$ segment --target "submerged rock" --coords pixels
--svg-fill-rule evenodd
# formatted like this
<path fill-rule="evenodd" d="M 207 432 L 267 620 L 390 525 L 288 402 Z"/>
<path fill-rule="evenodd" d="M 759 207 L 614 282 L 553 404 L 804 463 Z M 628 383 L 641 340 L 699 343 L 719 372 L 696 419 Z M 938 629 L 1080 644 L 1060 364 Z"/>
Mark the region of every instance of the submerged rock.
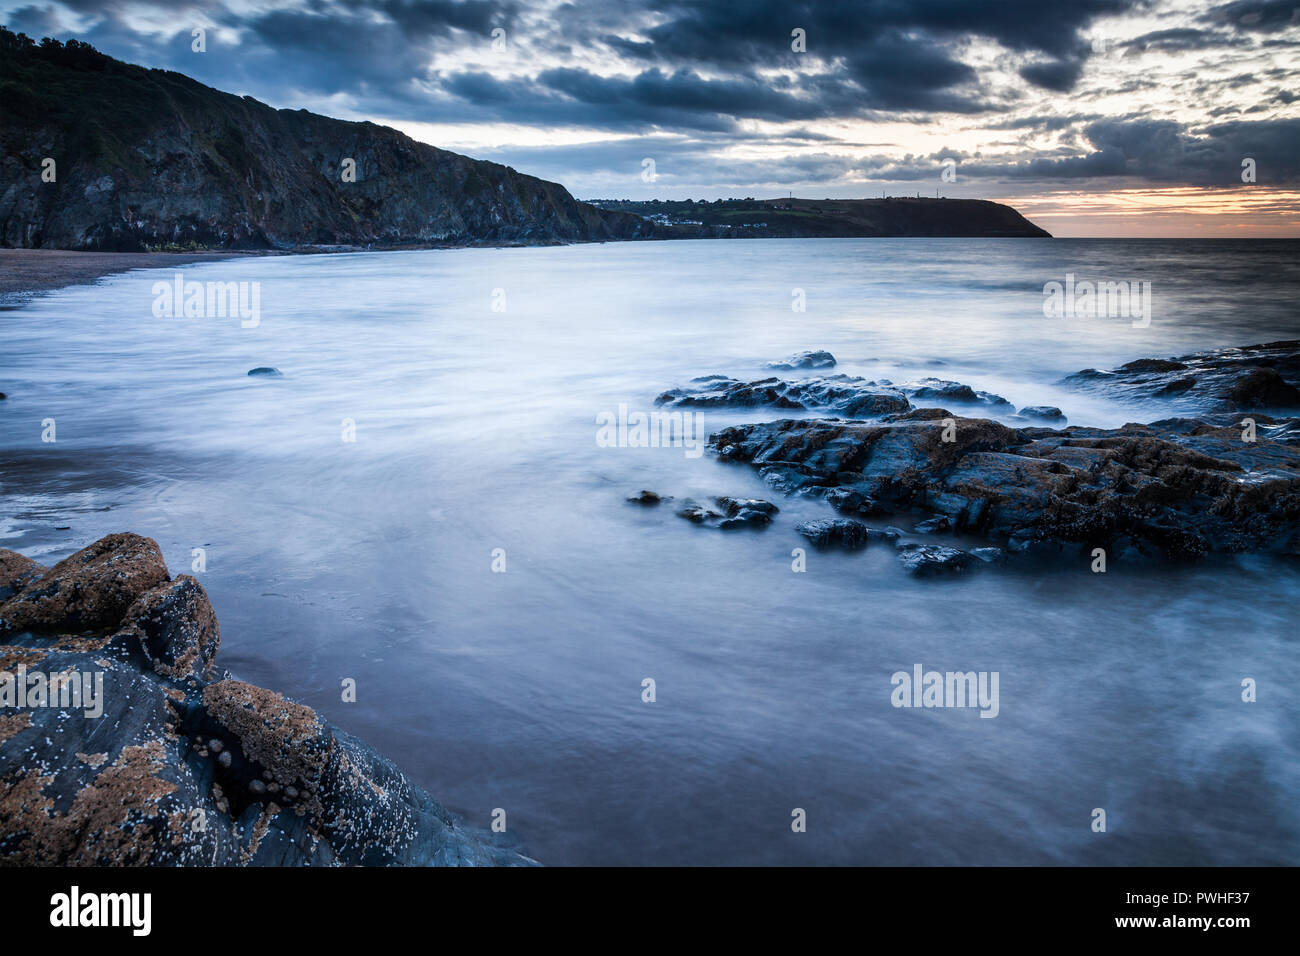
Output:
<path fill-rule="evenodd" d="M 38 866 L 199 865 L 384 865 L 523 864 L 533 862 L 454 822 L 449 813 L 375 750 L 328 723 L 311 708 L 213 671 L 219 640 L 217 620 L 202 586 L 191 577 L 169 578 L 156 542 L 135 534 L 111 535 L 47 570 L 10 551 L 0 550 L 0 615 L 7 629 L 0 651 L 0 670 L 8 679 L 24 672 L 30 689 L 33 675 L 71 675 L 83 693 L 74 701 L 66 688 L 57 707 L 31 697 L 20 706 L 0 708 L 0 865 Z"/>
<path fill-rule="evenodd" d="M 1170 359 L 1141 359 L 1107 371 L 1087 369 L 1066 377 L 1062 382 L 1074 387 L 1098 391 L 1120 399 L 1166 398 L 1202 412 L 1292 411 L 1300 408 L 1300 339 L 1194 353 Z"/>
<path fill-rule="evenodd" d="M 654 492 L 647 490 L 642 490 L 636 495 L 627 498 L 627 502 L 638 504 L 645 506 L 656 506 L 661 503 L 667 501 L 671 501 L 672 497 L 663 497 Z"/>
<path fill-rule="evenodd" d="M 824 369 L 834 367 L 837 363 L 833 355 L 824 350 L 799 352 L 780 361 L 766 363 L 765 368 L 777 370 Z"/>
<path fill-rule="evenodd" d="M 283 377 L 283 373 L 278 368 L 270 367 L 257 367 L 250 370 L 246 375 L 251 376 Z"/>

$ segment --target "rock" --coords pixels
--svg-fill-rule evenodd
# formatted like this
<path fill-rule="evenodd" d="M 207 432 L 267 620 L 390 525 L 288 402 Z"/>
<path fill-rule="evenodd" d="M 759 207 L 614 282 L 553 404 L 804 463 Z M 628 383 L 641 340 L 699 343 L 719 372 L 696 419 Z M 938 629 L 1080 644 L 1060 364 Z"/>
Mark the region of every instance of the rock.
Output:
<path fill-rule="evenodd" d="M 946 532 L 950 530 L 950 523 L 948 518 L 943 516 L 937 516 L 922 521 L 916 524 L 911 531 L 915 534 L 931 534 L 935 533 Z"/>
<path fill-rule="evenodd" d="M 75 632 L 115 625 L 134 601 L 153 587 L 168 580 L 169 576 L 156 541 L 128 533 L 110 535 L 65 559 L 8 599 L 0 610 L 0 632 L 30 630 L 49 632 Z"/>
<path fill-rule="evenodd" d="M 1110 371 L 1087 369 L 1067 377 L 1062 383 L 1078 388 L 1099 391 L 1119 399 L 1166 398 L 1198 413 L 1251 411 L 1256 412 L 1292 411 L 1300 408 L 1300 340 L 1289 340 L 1194 353 L 1168 360 L 1140 359 Z"/>
<path fill-rule="evenodd" d="M 779 510 L 775 504 L 757 499 L 740 499 L 728 497 L 719 497 L 712 499 L 721 511 L 716 511 L 690 499 L 686 500 L 682 509 L 676 514 L 693 522 L 725 530 L 763 527 L 770 523 L 774 514 Z"/>
<path fill-rule="evenodd" d="M 1052 406 L 1027 406 L 1019 410 L 1018 414 L 1022 417 L 1042 421 L 1065 423 L 1066 418 L 1060 408 Z"/>
<path fill-rule="evenodd" d="M 183 575 L 143 593 L 128 609 L 119 628 L 118 637 L 136 639 L 157 673 L 179 680 L 188 676 L 203 678 L 208 672 L 220 644 L 217 619 L 203 588 L 193 577 Z"/>
<path fill-rule="evenodd" d="M 925 544 L 908 543 L 898 545 L 898 560 L 905 570 L 914 575 L 922 577 L 934 576 L 964 572 L 981 563 L 969 553 L 955 548 Z"/>
<path fill-rule="evenodd" d="M 792 488 L 824 487 L 826 500 L 869 500 L 897 512 L 919 507 L 947 519 L 953 531 L 1002 536 L 1061 549 L 1065 544 L 1108 547 L 1121 538 L 1140 550 L 1172 559 L 1193 558 L 1211 552 L 1300 553 L 1300 421 L 1260 418 L 1260 440 L 1243 443 L 1240 427 L 1220 427 L 1190 418 L 1112 429 L 1015 429 L 984 419 L 955 418 L 954 442 L 942 442 L 942 424 L 902 415 L 871 423 L 821 419 L 785 420 L 736 426 L 711 435 L 710 445 L 724 461 L 747 463 Z"/>
<path fill-rule="evenodd" d="M 873 542 L 885 542 L 892 543 L 899 535 L 895 532 L 877 530 L 858 520 L 847 518 L 823 518 L 795 526 L 795 531 L 803 536 L 817 547 L 839 547 L 849 550 L 858 550 Z"/>
<path fill-rule="evenodd" d="M 982 547 L 973 549 L 969 552 L 971 555 L 987 563 L 994 564 L 1005 564 L 1009 557 L 1004 549 L 996 547 Z"/>
<path fill-rule="evenodd" d="M 777 370 L 824 369 L 834 367 L 837 363 L 833 355 L 827 351 L 821 350 L 814 351 L 804 351 L 788 357 L 782 361 L 766 363 L 765 368 Z"/>
<path fill-rule="evenodd" d="M 677 516 L 698 524 L 715 524 L 723 518 L 721 514 L 698 504 L 691 499 L 687 499 L 682 508 L 676 512 Z"/>
<path fill-rule="evenodd" d="M 48 568 L 18 553 L 0 549 L 0 603 L 7 601 L 30 584 L 48 572 Z"/>
<path fill-rule="evenodd" d="M 645 506 L 656 506 L 662 502 L 667 501 L 671 501 L 672 497 L 663 497 L 651 491 L 646 490 L 642 490 L 637 495 L 626 498 L 628 502 L 639 504 Z"/>
<path fill-rule="evenodd" d="M 840 375 L 799 381 L 786 381 L 775 377 L 746 382 L 719 376 L 708 376 L 693 380 L 693 387 L 671 389 L 655 398 L 655 404 L 670 407 L 756 407 L 767 406 L 794 410 L 807 409 L 822 409 L 853 417 L 870 417 L 907 410 L 911 405 L 898 389 L 850 376 Z"/>
<path fill-rule="evenodd" d="M 246 375 L 251 376 L 283 377 L 283 373 L 278 368 L 270 367 L 257 367 L 249 371 Z"/>
<path fill-rule="evenodd" d="M 989 392 L 975 390 L 971 386 L 956 382 L 931 377 L 897 386 L 910 399 L 926 401 L 941 401 L 951 404 L 967 404 L 994 407 L 1010 407 L 1010 403 L 1005 398 Z"/>
<path fill-rule="evenodd" d="M 1229 404 L 1238 409 L 1263 408 L 1300 408 L 1300 390 L 1286 381 L 1277 370 L 1265 366 L 1246 372 L 1219 394 Z"/>
<path fill-rule="evenodd" d="M 876 515 L 887 513 L 887 509 L 883 508 L 879 503 L 860 493 L 847 488 L 839 487 L 823 491 L 824 499 L 836 510 L 843 514 Z"/>
<path fill-rule="evenodd" d="M 692 380 L 690 387 L 679 387 L 662 393 L 655 399 L 655 404 L 672 407 L 771 407 L 795 410 L 819 410 L 854 418 L 871 418 L 912 411 L 910 399 L 1011 409 L 1010 403 L 1001 397 L 960 383 L 933 378 L 897 385 L 885 380 L 876 381 L 843 374 L 795 381 L 772 377 L 747 382 L 719 375 L 703 376 Z"/>
<path fill-rule="evenodd" d="M 713 500 L 723 509 L 726 517 L 717 524 L 720 529 L 731 530 L 748 527 L 762 527 L 770 523 L 773 517 L 779 510 L 776 505 L 766 501 L 757 499 L 739 499 L 727 497 L 718 497 Z"/>
<path fill-rule="evenodd" d="M 42 630 L 11 631 L 0 646 L 0 673 L 9 674 L 65 674 L 102 681 L 95 715 L 84 698 L 76 708 L 31 705 L 0 710 L 0 866 L 150 866 L 527 864 L 532 862 L 485 833 L 468 831 L 378 752 L 334 727 L 311 708 L 230 677 L 208 678 L 219 641 L 216 620 L 202 586 L 188 575 L 169 580 L 155 543 L 134 534 L 107 537 L 59 564 L 0 605 L 0 619 L 29 621 Z M 0 550 L 0 571 L 23 576 L 41 572 L 12 552 Z"/>

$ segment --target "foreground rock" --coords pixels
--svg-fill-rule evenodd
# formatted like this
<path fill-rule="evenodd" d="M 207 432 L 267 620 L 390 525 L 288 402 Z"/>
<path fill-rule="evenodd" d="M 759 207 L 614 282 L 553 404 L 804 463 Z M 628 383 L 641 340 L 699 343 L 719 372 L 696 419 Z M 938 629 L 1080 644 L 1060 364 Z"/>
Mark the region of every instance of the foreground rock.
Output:
<path fill-rule="evenodd" d="M 943 442 L 942 410 L 923 409 L 869 423 L 830 420 L 786 420 L 726 428 L 709 439 L 721 459 L 753 465 L 772 486 L 786 493 L 825 497 L 847 515 L 920 508 L 947 519 L 952 531 L 1001 536 L 1014 551 L 1106 548 L 1109 554 L 1192 558 L 1212 552 L 1300 553 L 1300 448 L 1295 421 L 1267 421 L 1255 442 L 1242 441 L 1242 430 L 1184 418 L 1114 429 L 1011 428 L 985 419 L 957 418 L 952 442 Z"/>
<path fill-rule="evenodd" d="M 1288 412 L 1300 409 L 1300 339 L 1188 354 L 1170 359 L 1141 359 L 1107 371 L 1087 369 L 1067 377 L 1062 384 L 1103 392 L 1114 397 L 1135 399 L 1164 398 L 1175 400 L 1186 408 L 1209 412 Z"/>
<path fill-rule="evenodd" d="M 393 865 L 520 864 L 533 862 L 455 823 L 448 812 L 373 749 L 323 720 L 315 710 L 213 670 L 220 637 L 217 621 L 202 586 L 188 575 L 170 579 L 157 544 L 147 537 L 112 534 L 48 570 L 8 550 L 0 554 L 0 865 Z M 59 689 L 50 675 L 67 675 L 74 682 Z"/>

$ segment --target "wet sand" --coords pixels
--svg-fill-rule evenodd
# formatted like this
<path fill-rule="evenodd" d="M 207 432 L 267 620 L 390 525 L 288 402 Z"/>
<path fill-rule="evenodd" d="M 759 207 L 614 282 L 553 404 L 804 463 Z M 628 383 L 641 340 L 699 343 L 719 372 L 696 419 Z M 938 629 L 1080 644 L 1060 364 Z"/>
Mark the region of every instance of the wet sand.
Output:
<path fill-rule="evenodd" d="M 250 254 L 237 252 L 181 253 L 89 252 L 42 249 L 0 249 L 0 301 L 72 285 L 89 284 L 104 276 L 133 269 L 176 266 Z"/>

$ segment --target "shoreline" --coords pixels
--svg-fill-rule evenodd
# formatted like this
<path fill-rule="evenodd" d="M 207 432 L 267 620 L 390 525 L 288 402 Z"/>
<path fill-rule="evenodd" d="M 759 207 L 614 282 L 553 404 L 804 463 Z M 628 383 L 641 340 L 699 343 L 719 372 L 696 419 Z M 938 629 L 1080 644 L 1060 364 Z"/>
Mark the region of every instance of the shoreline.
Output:
<path fill-rule="evenodd" d="M 92 285 L 101 278 L 134 270 L 213 261 L 263 253 L 229 252 L 206 252 L 184 253 L 162 252 L 104 252 L 46 249 L 0 248 L 0 304 L 8 304 L 42 293 L 78 285 Z"/>

